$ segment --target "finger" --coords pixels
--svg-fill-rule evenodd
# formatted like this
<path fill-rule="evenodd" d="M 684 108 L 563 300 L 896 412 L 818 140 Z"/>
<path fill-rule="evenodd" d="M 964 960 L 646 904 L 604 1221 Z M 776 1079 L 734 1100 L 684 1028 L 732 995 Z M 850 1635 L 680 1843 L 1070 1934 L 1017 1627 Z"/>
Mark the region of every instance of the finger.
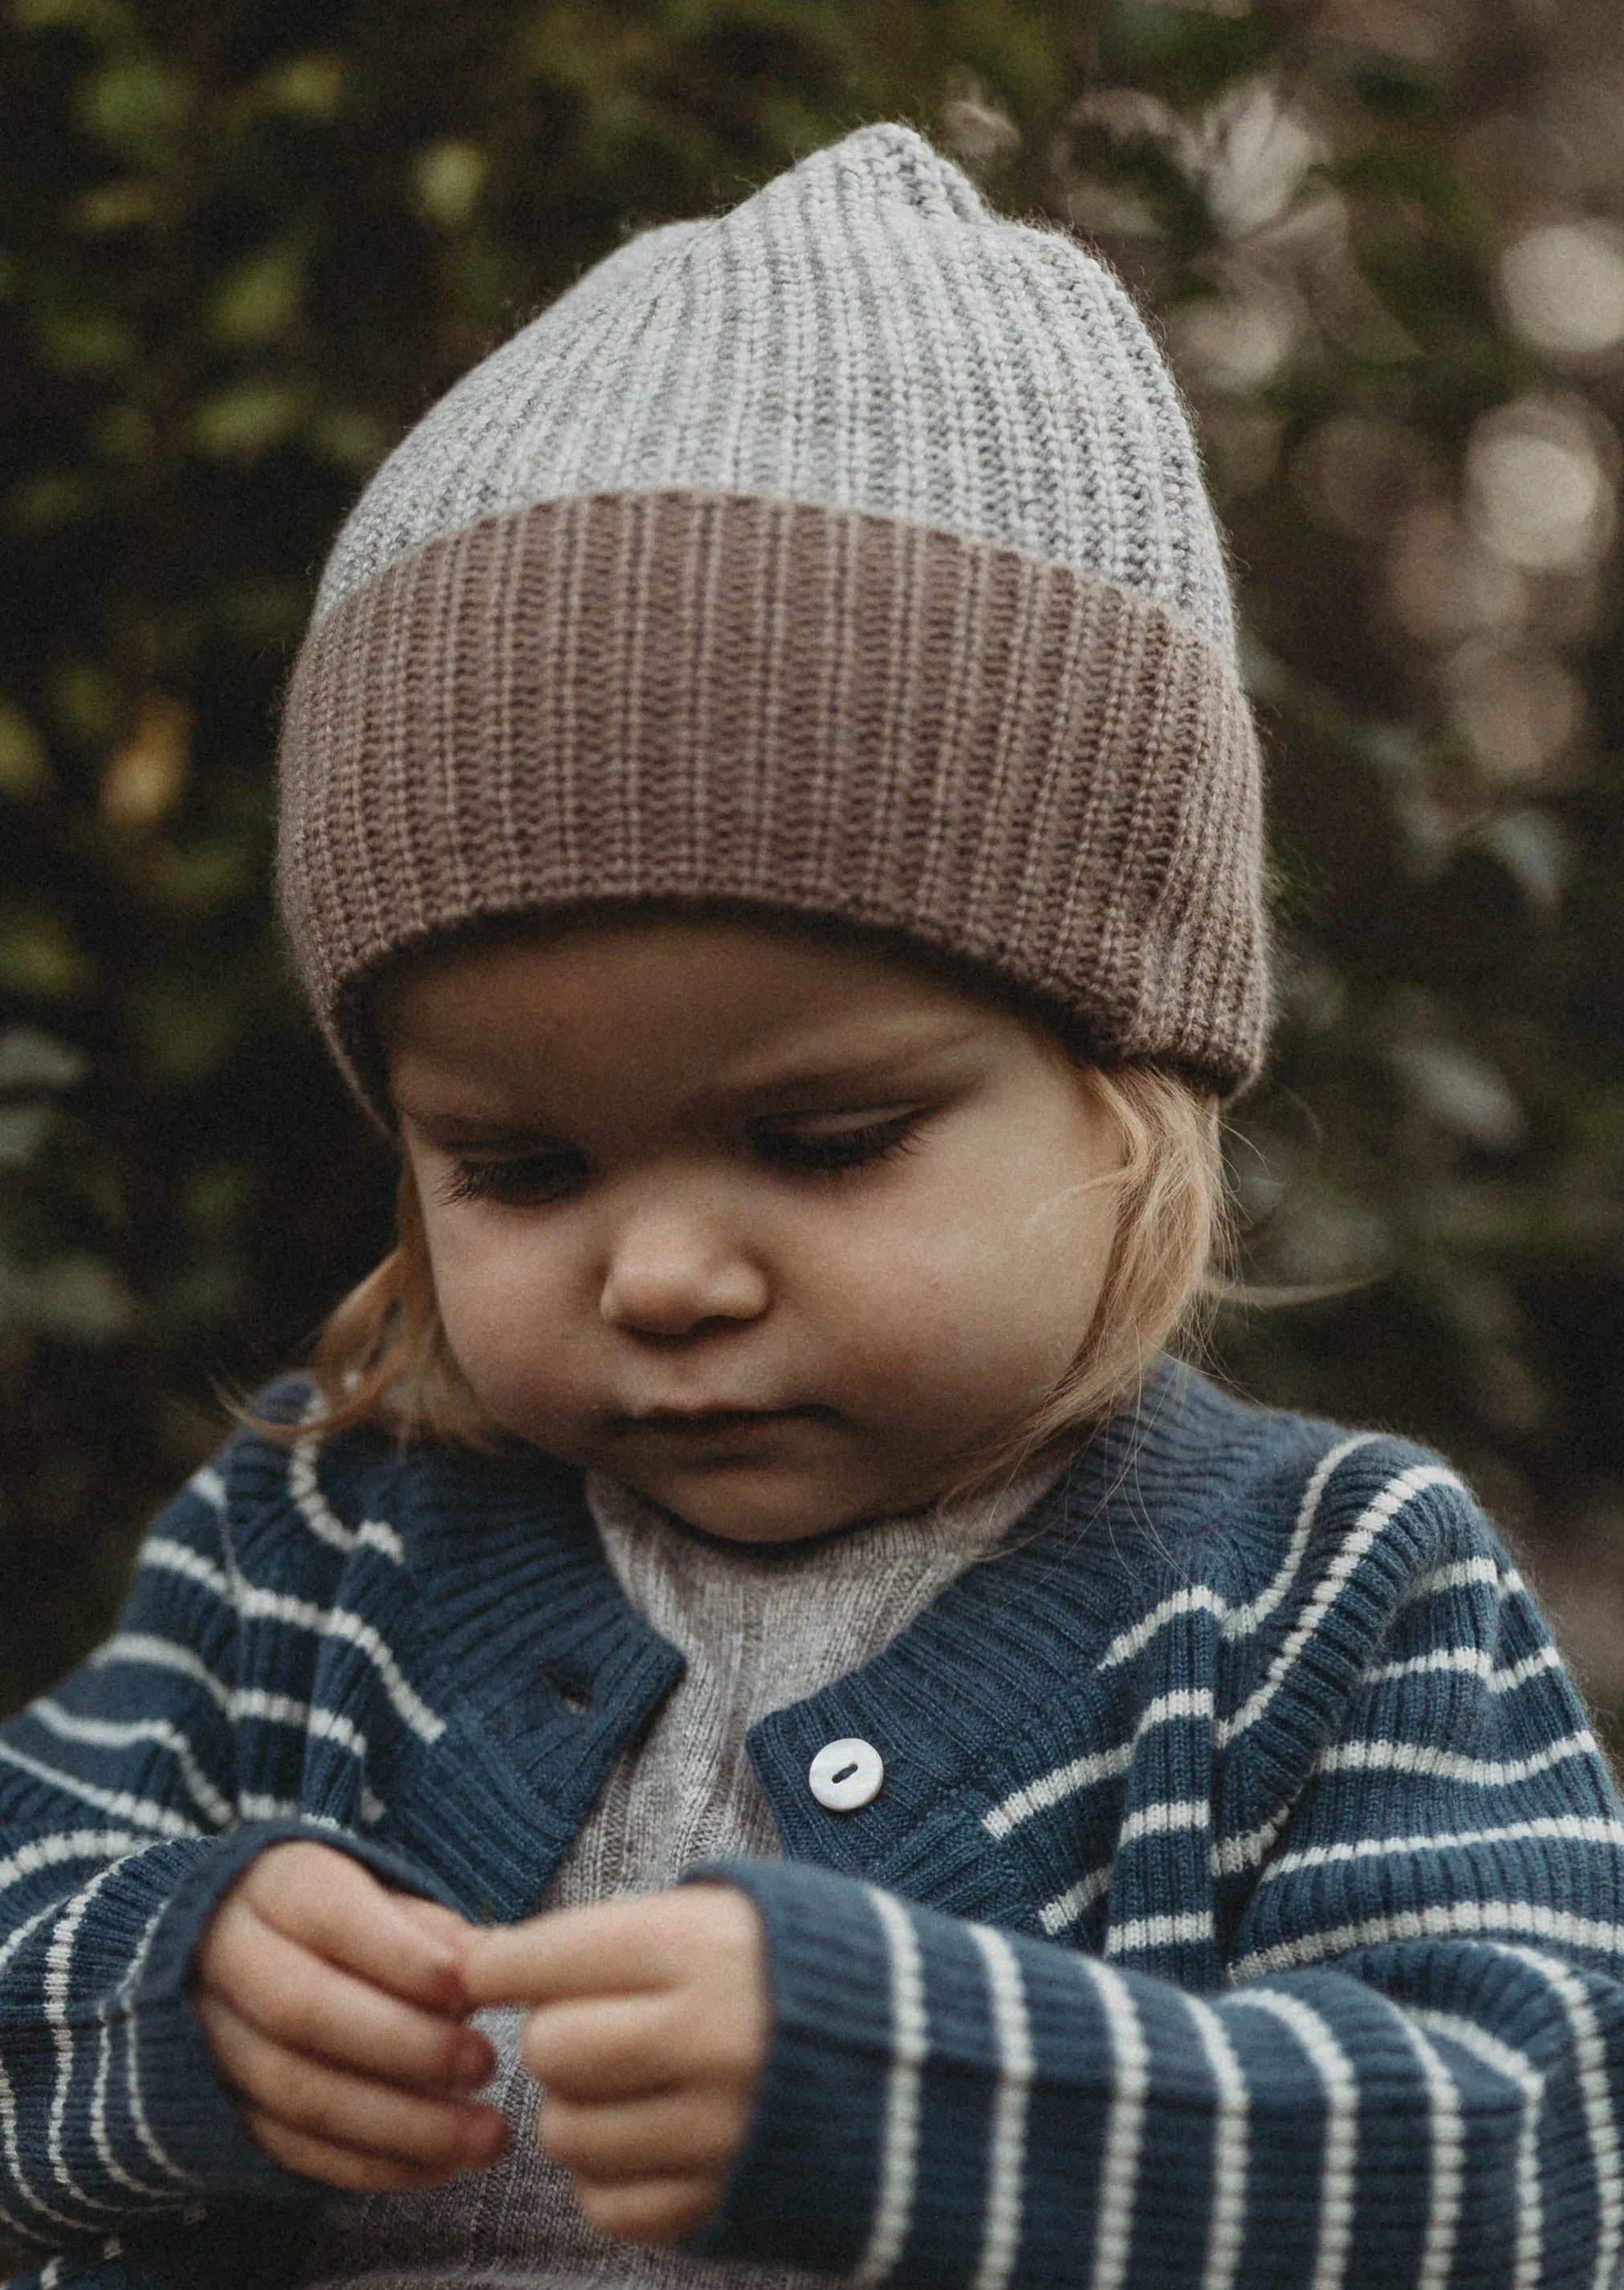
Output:
<path fill-rule="evenodd" d="M 356 2076 L 268 2040 L 226 2007 L 214 2001 L 208 2007 L 211 2051 L 228 2082 L 256 2110 L 291 2130 L 333 2144 L 443 2170 L 484 2166 L 505 2144 L 506 2126 L 500 2110 L 466 2102 L 455 2102 Z"/>
<path fill-rule="evenodd" d="M 468 1995 L 478 2003 L 537 2002 L 569 1996 L 650 1992 L 691 1980 L 698 1958 L 726 1953 L 753 1970 L 760 1962 L 760 1926 L 756 1912 L 743 1894 L 726 1886 L 695 1885 L 660 1894 L 553 1911 L 517 1926 L 478 1931 L 470 1944 L 461 1970 Z"/>
<path fill-rule="evenodd" d="M 329 1847 L 300 1842 L 269 1849 L 251 1869 L 239 1895 L 269 1926 L 329 1961 L 390 1991 L 433 2009 L 463 2012 L 470 2006 L 461 1976 L 461 1960 L 476 1931 L 449 1914 L 434 1928 L 357 1862 Z"/>
<path fill-rule="evenodd" d="M 344 2190 L 366 2190 L 432 2188 L 456 2175 L 458 2167 L 439 2168 L 368 2153 L 294 2131 L 257 2110 L 247 2107 L 241 2111 L 246 2129 L 262 2150 L 288 2170 Z"/>
<path fill-rule="evenodd" d="M 494 2072 L 495 2054 L 488 2039 L 454 2018 L 429 2014 L 344 1972 L 285 1939 L 246 1902 L 215 1934 L 199 1988 L 199 1999 L 212 1997 L 224 2002 L 263 2035 L 295 2051 L 391 2080 L 476 2087 Z"/>
<path fill-rule="evenodd" d="M 671 2089 L 693 2072 L 679 2038 L 682 2017 L 680 2001 L 663 1997 L 611 1997 L 546 2006 L 530 2015 L 520 2036 L 520 2051 L 524 2065 L 543 2087 L 585 2103 L 612 2101 Z"/>
<path fill-rule="evenodd" d="M 709 2174 L 600 2185 L 576 2182 L 577 2201 L 589 2222 L 608 2238 L 637 2243 L 665 2244 L 686 2240 L 700 2230 L 714 2211 L 721 2191 L 720 2179 Z"/>
<path fill-rule="evenodd" d="M 753 2017 L 706 2010 L 703 1999 L 678 1995 L 650 1998 L 607 1998 L 548 2006 L 532 2014 L 521 2035 L 521 2055 L 527 2069 L 545 2088 L 584 2102 L 612 2101 L 696 2085 L 733 2083 L 747 2090 L 754 2086 L 763 2055 Z"/>
<path fill-rule="evenodd" d="M 470 1948 L 461 1969 L 468 1994 L 476 2003 L 541 2002 L 567 1996 L 621 1991 L 644 1992 L 668 1984 L 663 1954 L 650 1945 L 644 1901 L 607 1902 L 550 1912 L 517 1926 L 481 1932 Z"/>
<path fill-rule="evenodd" d="M 548 2092 L 541 2111 L 540 2142 L 545 2152 L 579 2178 L 600 2184 L 723 2172 L 732 2163 L 742 2142 L 750 2110 L 741 2095 L 731 2090 L 688 2091 L 608 2105 L 580 2105 Z"/>
<path fill-rule="evenodd" d="M 417 1924 L 431 1938 L 441 1938 L 450 1946 L 460 1964 L 473 1939 L 477 1936 L 477 1928 L 439 1902 L 410 1894 L 390 1894 L 393 1906 Z"/>

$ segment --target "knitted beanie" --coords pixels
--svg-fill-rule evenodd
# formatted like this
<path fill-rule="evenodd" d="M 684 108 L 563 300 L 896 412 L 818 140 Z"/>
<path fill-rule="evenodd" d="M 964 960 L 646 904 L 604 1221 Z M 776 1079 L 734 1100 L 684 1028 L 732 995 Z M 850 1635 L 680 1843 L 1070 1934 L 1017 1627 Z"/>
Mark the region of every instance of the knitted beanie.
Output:
<path fill-rule="evenodd" d="M 969 963 L 1038 998 L 1100 1063 L 1160 1058 L 1226 1094 L 1256 1074 L 1268 1014 L 1257 743 L 1236 675 L 1233 613 L 1221 548 L 1177 388 L 1118 280 L 1067 236 L 996 218 L 964 175 L 906 127 L 877 124 L 815 154 L 718 219 L 648 230 L 602 262 L 436 404 L 377 471 L 337 540 L 289 690 L 282 743 L 280 899 L 298 964 L 325 1034 L 362 1097 L 387 1119 L 386 1086 L 365 992 L 382 964 L 476 918 L 560 913 L 594 901 L 720 901 L 872 926 Z"/>

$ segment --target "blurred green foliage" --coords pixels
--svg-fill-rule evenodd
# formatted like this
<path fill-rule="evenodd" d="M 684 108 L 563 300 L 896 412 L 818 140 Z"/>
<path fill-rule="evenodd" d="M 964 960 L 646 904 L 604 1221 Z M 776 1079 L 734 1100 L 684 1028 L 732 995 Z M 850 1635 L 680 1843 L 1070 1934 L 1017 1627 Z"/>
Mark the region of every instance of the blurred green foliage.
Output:
<path fill-rule="evenodd" d="M 325 1065 L 276 942 L 267 883 L 277 700 L 326 547 L 369 468 L 446 383 L 634 227 L 727 204 L 806 150 L 872 117 L 905 116 L 956 152 L 1000 204 L 1076 228 L 1108 249 L 1157 316 L 1196 406 L 1235 544 L 1269 753 L 1283 947 L 1282 1027 L 1272 1080 L 1236 1111 L 1235 1158 L 1254 1280 L 1316 1285 L 1320 1301 L 1227 1320 L 1223 1359 L 1259 1395 L 1406 1428 L 1449 1448 L 1530 1549 L 1597 1698 L 1624 1704 L 1624 662 L 1614 638 L 1610 544 L 1623 384 L 1609 333 L 1610 219 L 1624 200 L 1624 99 L 1606 124 L 1621 36 L 1605 7 L 1255 0 L 13 0 L 0 28 L 0 1704 L 44 1686 L 106 1627 L 142 1518 L 218 1437 L 219 1397 L 283 1365 L 386 1243 L 391 1170 Z M 1592 296 L 1577 316 L 1560 292 L 1564 260 Z"/>

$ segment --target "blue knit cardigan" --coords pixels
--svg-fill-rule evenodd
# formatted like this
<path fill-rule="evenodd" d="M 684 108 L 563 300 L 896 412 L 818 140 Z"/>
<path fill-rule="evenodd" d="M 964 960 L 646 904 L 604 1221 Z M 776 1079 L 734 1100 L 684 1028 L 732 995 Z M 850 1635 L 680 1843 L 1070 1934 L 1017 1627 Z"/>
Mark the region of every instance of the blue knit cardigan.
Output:
<path fill-rule="evenodd" d="M 748 2142 L 699 2248 L 939 2290 L 1612 2289 L 1624 2252 L 1624 1832 L 1619 1803 L 1537 1610 L 1461 1484 L 1436 1458 L 1399 1441 L 1244 1405 L 1168 1362 L 991 1560 L 964 1575 L 876 1660 L 756 1726 L 748 1750 L 781 1832 L 783 1861 L 722 1864 L 759 1906 L 768 1939 L 774 2032 Z M 39 2290 L 272 2290 L 293 2273 L 300 2210 L 318 2190 L 264 2159 L 238 2130 L 184 1996 L 188 1963 L 211 1903 L 268 1842 L 309 1835 L 476 1918 L 530 1913 L 618 1758 L 678 1677 L 681 1658 L 629 1609 L 607 1567 L 572 1472 L 540 1457 L 497 1463 L 351 1433 L 318 1449 L 239 1436 L 156 1520 L 117 1632 L 63 1687 L 0 1729 L 0 2221 L 57 2254 L 26 2279 Z M 826 1811 L 806 1786 L 814 1751 L 848 1735 L 882 1750 L 884 1788 L 859 1813 Z"/>

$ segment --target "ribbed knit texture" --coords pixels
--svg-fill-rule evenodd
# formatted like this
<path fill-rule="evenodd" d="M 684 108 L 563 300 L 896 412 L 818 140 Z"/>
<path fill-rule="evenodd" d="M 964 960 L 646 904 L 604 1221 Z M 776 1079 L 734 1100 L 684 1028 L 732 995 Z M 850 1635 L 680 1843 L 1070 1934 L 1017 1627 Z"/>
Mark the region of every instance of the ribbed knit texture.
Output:
<path fill-rule="evenodd" d="M 732 1546 L 692 1531 L 599 1475 L 587 1480 L 588 1505 L 618 1582 L 636 1613 L 683 1653 L 686 1667 L 651 1726 L 624 1753 L 545 1895 L 545 1907 L 564 1907 L 666 1887 L 704 1856 L 776 1856 L 777 1826 L 745 1752 L 746 1735 L 755 1723 L 870 1660 L 961 1571 L 986 1553 L 1063 1466 L 1047 1461 L 1004 1492 L 884 1521 L 808 1546 Z M 328 2196 L 320 2206 L 300 2262 L 299 2290 L 457 2290 L 473 2270 L 499 2290 L 815 2290 L 820 2278 L 800 2270 L 696 2261 L 685 2252 L 611 2243 L 580 2214 L 568 2175 L 538 2150 L 539 2093 L 517 2056 L 522 2013 L 508 2009 L 476 2015 L 498 2049 L 499 2070 L 487 2096 L 509 2117 L 510 2145 L 498 2166 L 424 2192 Z"/>
<path fill-rule="evenodd" d="M 548 1904 L 563 1906 L 671 1884 L 699 1860 L 724 1855 L 777 1855 L 779 1840 L 772 1810 L 746 1755 L 747 1736 L 756 1724 L 871 1661 L 964 1570 L 981 1558 L 1060 1473 L 1059 1459 L 1041 1462 L 1004 1490 L 886 1520 L 809 1545 L 730 1546 L 668 1520 L 632 1492 L 597 1474 L 587 1480 L 587 1501 L 617 1581 L 636 1613 L 684 1655 L 685 1668 L 652 1728 L 621 1760 L 548 1891 Z"/>
<path fill-rule="evenodd" d="M 393 561 L 490 515 L 600 492 L 693 490 L 871 511 L 1067 565 L 1143 597 L 1201 628 L 1223 659 L 1234 661 L 1235 629 L 1223 557 L 1185 414 L 1170 372 L 1118 279 L 1069 236 L 995 217 L 967 177 L 909 129 L 887 124 L 863 129 L 782 174 L 727 214 L 645 233 L 606 260 L 453 388 L 383 464 L 335 545 L 317 597 L 317 621 Z"/>
<path fill-rule="evenodd" d="M 1170 374 L 1118 281 L 1068 236 L 995 218 L 965 177 L 906 128 L 877 125 L 817 154 L 715 221 L 653 231 L 608 260 L 455 387 L 385 461 L 339 538 L 290 691 L 283 735 L 282 900 L 316 1011 L 356 1085 L 385 1110 L 365 988 L 390 957 L 478 917 L 556 911 L 592 900 L 714 898 L 791 909 L 904 933 L 1036 991 L 1104 1061 L 1161 1055 L 1228 1093 L 1256 1073 L 1268 1017 L 1257 743 L 1236 677 L 1232 599 L 1193 440 Z"/>
<path fill-rule="evenodd" d="M 1164 1365 L 1143 1403 L 1089 1445 L 996 1557 L 962 1574 L 874 1660 L 756 1725 L 748 1746 L 785 1855 L 721 1864 L 757 1902 L 766 1927 L 775 2030 L 751 2131 L 702 2253 L 954 2290 L 1612 2290 L 1624 2251 L 1624 1819 L 1535 1607 L 1454 1473 L 1406 1443 L 1247 1407 Z M 156 1522 L 117 1634 L 59 1693 L 0 1728 L 0 2201 L 7 2225 L 77 2253 L 29 2279 L 116 2290 L 278 2290 L 297 2267 L 297 2230 L 276 2211 L 319 2194 L 259 2158 L 236 2128 L 182 1998 L 186 1964 L 211 1904 L 250 1854 L 281 1835 L 316 1836 L 470 1914 L 514 1918 L 535 1908 L 620 1758 L 673 1687 L 682 1660 L 625 1602 L 570 1472 L 542 1459 L 502 1465 L 352 1433 L 318 1454 L 242 1437 Z M 885 1786 L 860 1813 L 827 1813 L 805 1783 L 812 1752 L 849 1734 L 881 1748 Z"/>

